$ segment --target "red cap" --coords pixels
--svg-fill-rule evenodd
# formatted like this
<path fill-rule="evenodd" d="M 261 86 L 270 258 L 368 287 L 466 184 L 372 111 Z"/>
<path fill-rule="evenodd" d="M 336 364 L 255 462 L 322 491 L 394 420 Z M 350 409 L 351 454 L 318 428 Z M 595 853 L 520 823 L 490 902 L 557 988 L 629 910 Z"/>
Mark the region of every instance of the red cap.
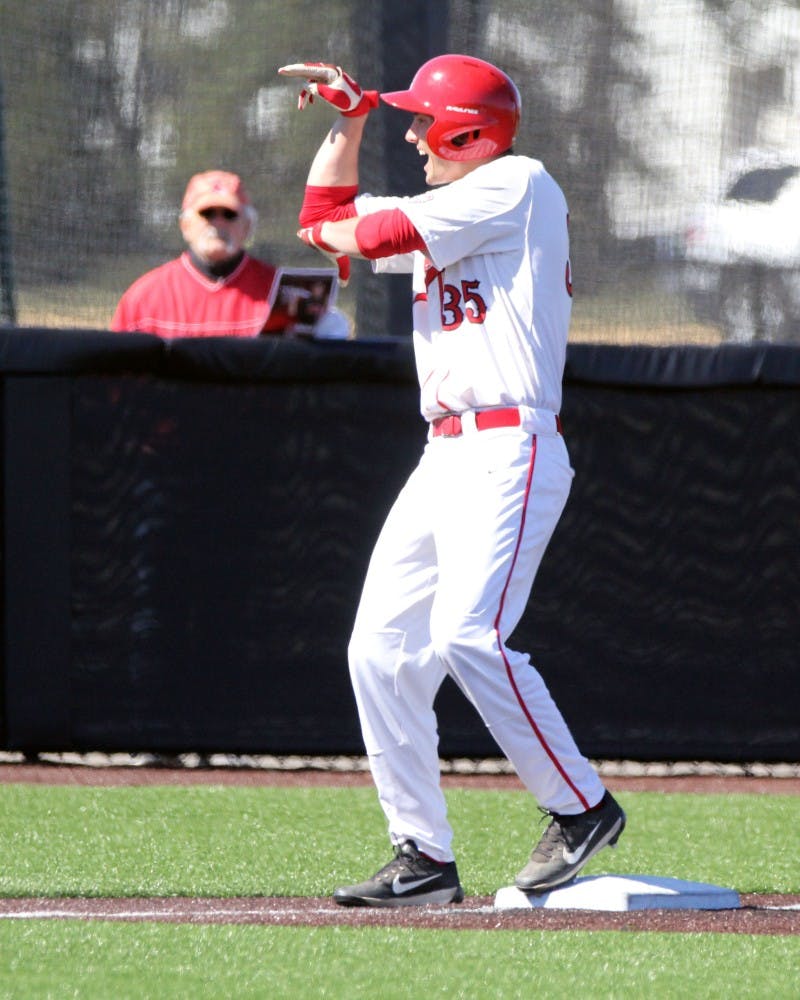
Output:
<path fill-rule="evenodd" d="M 188 183 L 182 204 L 182 211 L 201 211 L 208 208 L 226 208 L 239 212 L 246 206 L 251 204 L 249 196 L 238 175 L 220 170 L 213 170 L 194 175 Z"/>

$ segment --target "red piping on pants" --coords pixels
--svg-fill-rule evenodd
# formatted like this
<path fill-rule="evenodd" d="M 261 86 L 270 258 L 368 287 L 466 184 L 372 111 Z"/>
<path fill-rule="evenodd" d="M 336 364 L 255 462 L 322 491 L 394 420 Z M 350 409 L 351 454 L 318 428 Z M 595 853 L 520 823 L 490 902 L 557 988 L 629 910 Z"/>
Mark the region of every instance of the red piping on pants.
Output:
<path fill-rule="evenodd" d="M 517 559 L 525 527 L 527 507 L 532 485 L 532 481 L 536 458 L 537 438 L 534 434 L 532 441 L 532 451 L 518 536 L 510 569 L 501 597 L 499 609 L 494 624 L 494 628 L 499 648 L 505 667 L 507 677 L 520 707 L 540 744 L 565 782 L 578 798 L 585 810 L 590 808 L 589 803 L 570 778 L 545 738 L 524 701 L 514 679 L 500 634 L 499 627 L 509 584 Z"/>

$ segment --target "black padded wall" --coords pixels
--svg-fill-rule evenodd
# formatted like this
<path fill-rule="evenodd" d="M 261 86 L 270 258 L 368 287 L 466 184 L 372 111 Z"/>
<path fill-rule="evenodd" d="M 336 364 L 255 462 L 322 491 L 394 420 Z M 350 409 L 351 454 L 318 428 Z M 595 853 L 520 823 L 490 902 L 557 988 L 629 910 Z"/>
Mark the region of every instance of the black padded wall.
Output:
<path fill-rule="evenodd" d="M 3 389 L 3 693 L 2 745 L 10 749 L 358 753 L 363 751 L 347 673 L 346 646 L 367 560 L 385 512 L 425 443 L 408 343 L 182 342 L 168 347 L 155 339 L 62 333 L 60 341 L 34 332 L 0 337 Z M 800 631 L 800 401 L 797 352 L 763 348 L 735 351 L 724 364 L 709 352 L 577 348 L 570 351 L 562 415 L 576 477 L 572 494 L 512 644 L 531 653 L 586 753 L 599 757 L 742 760 L 797 759 Z M 494 755 L 498 751 L 471 708 L 448 681 L 438 698 L 442 755 Z"/>

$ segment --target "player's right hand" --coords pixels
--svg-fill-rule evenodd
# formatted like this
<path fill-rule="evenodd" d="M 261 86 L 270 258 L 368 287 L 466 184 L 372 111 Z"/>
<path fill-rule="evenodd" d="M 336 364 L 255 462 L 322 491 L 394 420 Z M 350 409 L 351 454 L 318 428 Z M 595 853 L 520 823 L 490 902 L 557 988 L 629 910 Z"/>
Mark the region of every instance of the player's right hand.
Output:
<path fill-rule="evenodd" d="M 317 62 L 289 64 L 278 69 L 279 75 L 305 78 L 306 86 L 300 93 L 298 100 L 298 109 L 303 110 L 307 104 L 312 103 L 316 94 L 332 105 L 345 117 L 359 117 L 367 114 L 380 103 L 378 91 L 364 91 L 357 82 L 339 67 L 332 64 Z"/>
<path fill-rule="evenodd" d="M 308 227 L 298 230 L 297 237 L 307 245 L 314 247 L 335 264 L 337 268 L 341 286 L 346 287 L 350 277 L 351 265 L 350 258 L 345 254 L 337 251 L 323 240 L 321 236 L 321 229 L 324 222 L 318 222 L 312 227 Z"/>

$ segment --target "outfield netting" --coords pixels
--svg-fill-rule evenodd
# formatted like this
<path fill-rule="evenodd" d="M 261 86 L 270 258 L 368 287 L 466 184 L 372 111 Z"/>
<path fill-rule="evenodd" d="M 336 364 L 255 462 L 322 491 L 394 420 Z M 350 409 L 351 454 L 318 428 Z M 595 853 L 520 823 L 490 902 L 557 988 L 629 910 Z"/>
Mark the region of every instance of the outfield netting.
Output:
<path fill-rule="evenodd" d="M 625 343 L 677 344 L 800 339 L 800 11 L 797 0 L 584 0 L 402 0 L 25 0 L 3 0 L 0 20 L 0 322 L 25 326 L 105 328 L 121 292 L 141 272 L 180 252 L 177 210 L 188 176 L 199 170 L 220 166 L 242 174 L 261 214 L 252 251 L 277 263 L 317 265 L 320 259 L 296 240 L 296 217 L 308 164 L 331 116 L 324 104 L 296 113 L 296 85 L 276 78 L 278 65 L 309 58 L 339 62 L 369 88 L 405 88 L 420 62 L 443 51 L 465 51 L 496 62 L 518 82 L 524 109 L 516 150 L 540 158 L 560 181 L 570 202 L 575 302 L 572 339 Z M 381 193 L 411 193 L 422 189 L 420 161 L 402 139 L 406 119 L 385 107 L 372 116 L 362 162 L 362 188 Z M 339 304 L 353 321 L 357 337 L 407 333 L 407 288 L 372 276 L 360 262 Z"/>

